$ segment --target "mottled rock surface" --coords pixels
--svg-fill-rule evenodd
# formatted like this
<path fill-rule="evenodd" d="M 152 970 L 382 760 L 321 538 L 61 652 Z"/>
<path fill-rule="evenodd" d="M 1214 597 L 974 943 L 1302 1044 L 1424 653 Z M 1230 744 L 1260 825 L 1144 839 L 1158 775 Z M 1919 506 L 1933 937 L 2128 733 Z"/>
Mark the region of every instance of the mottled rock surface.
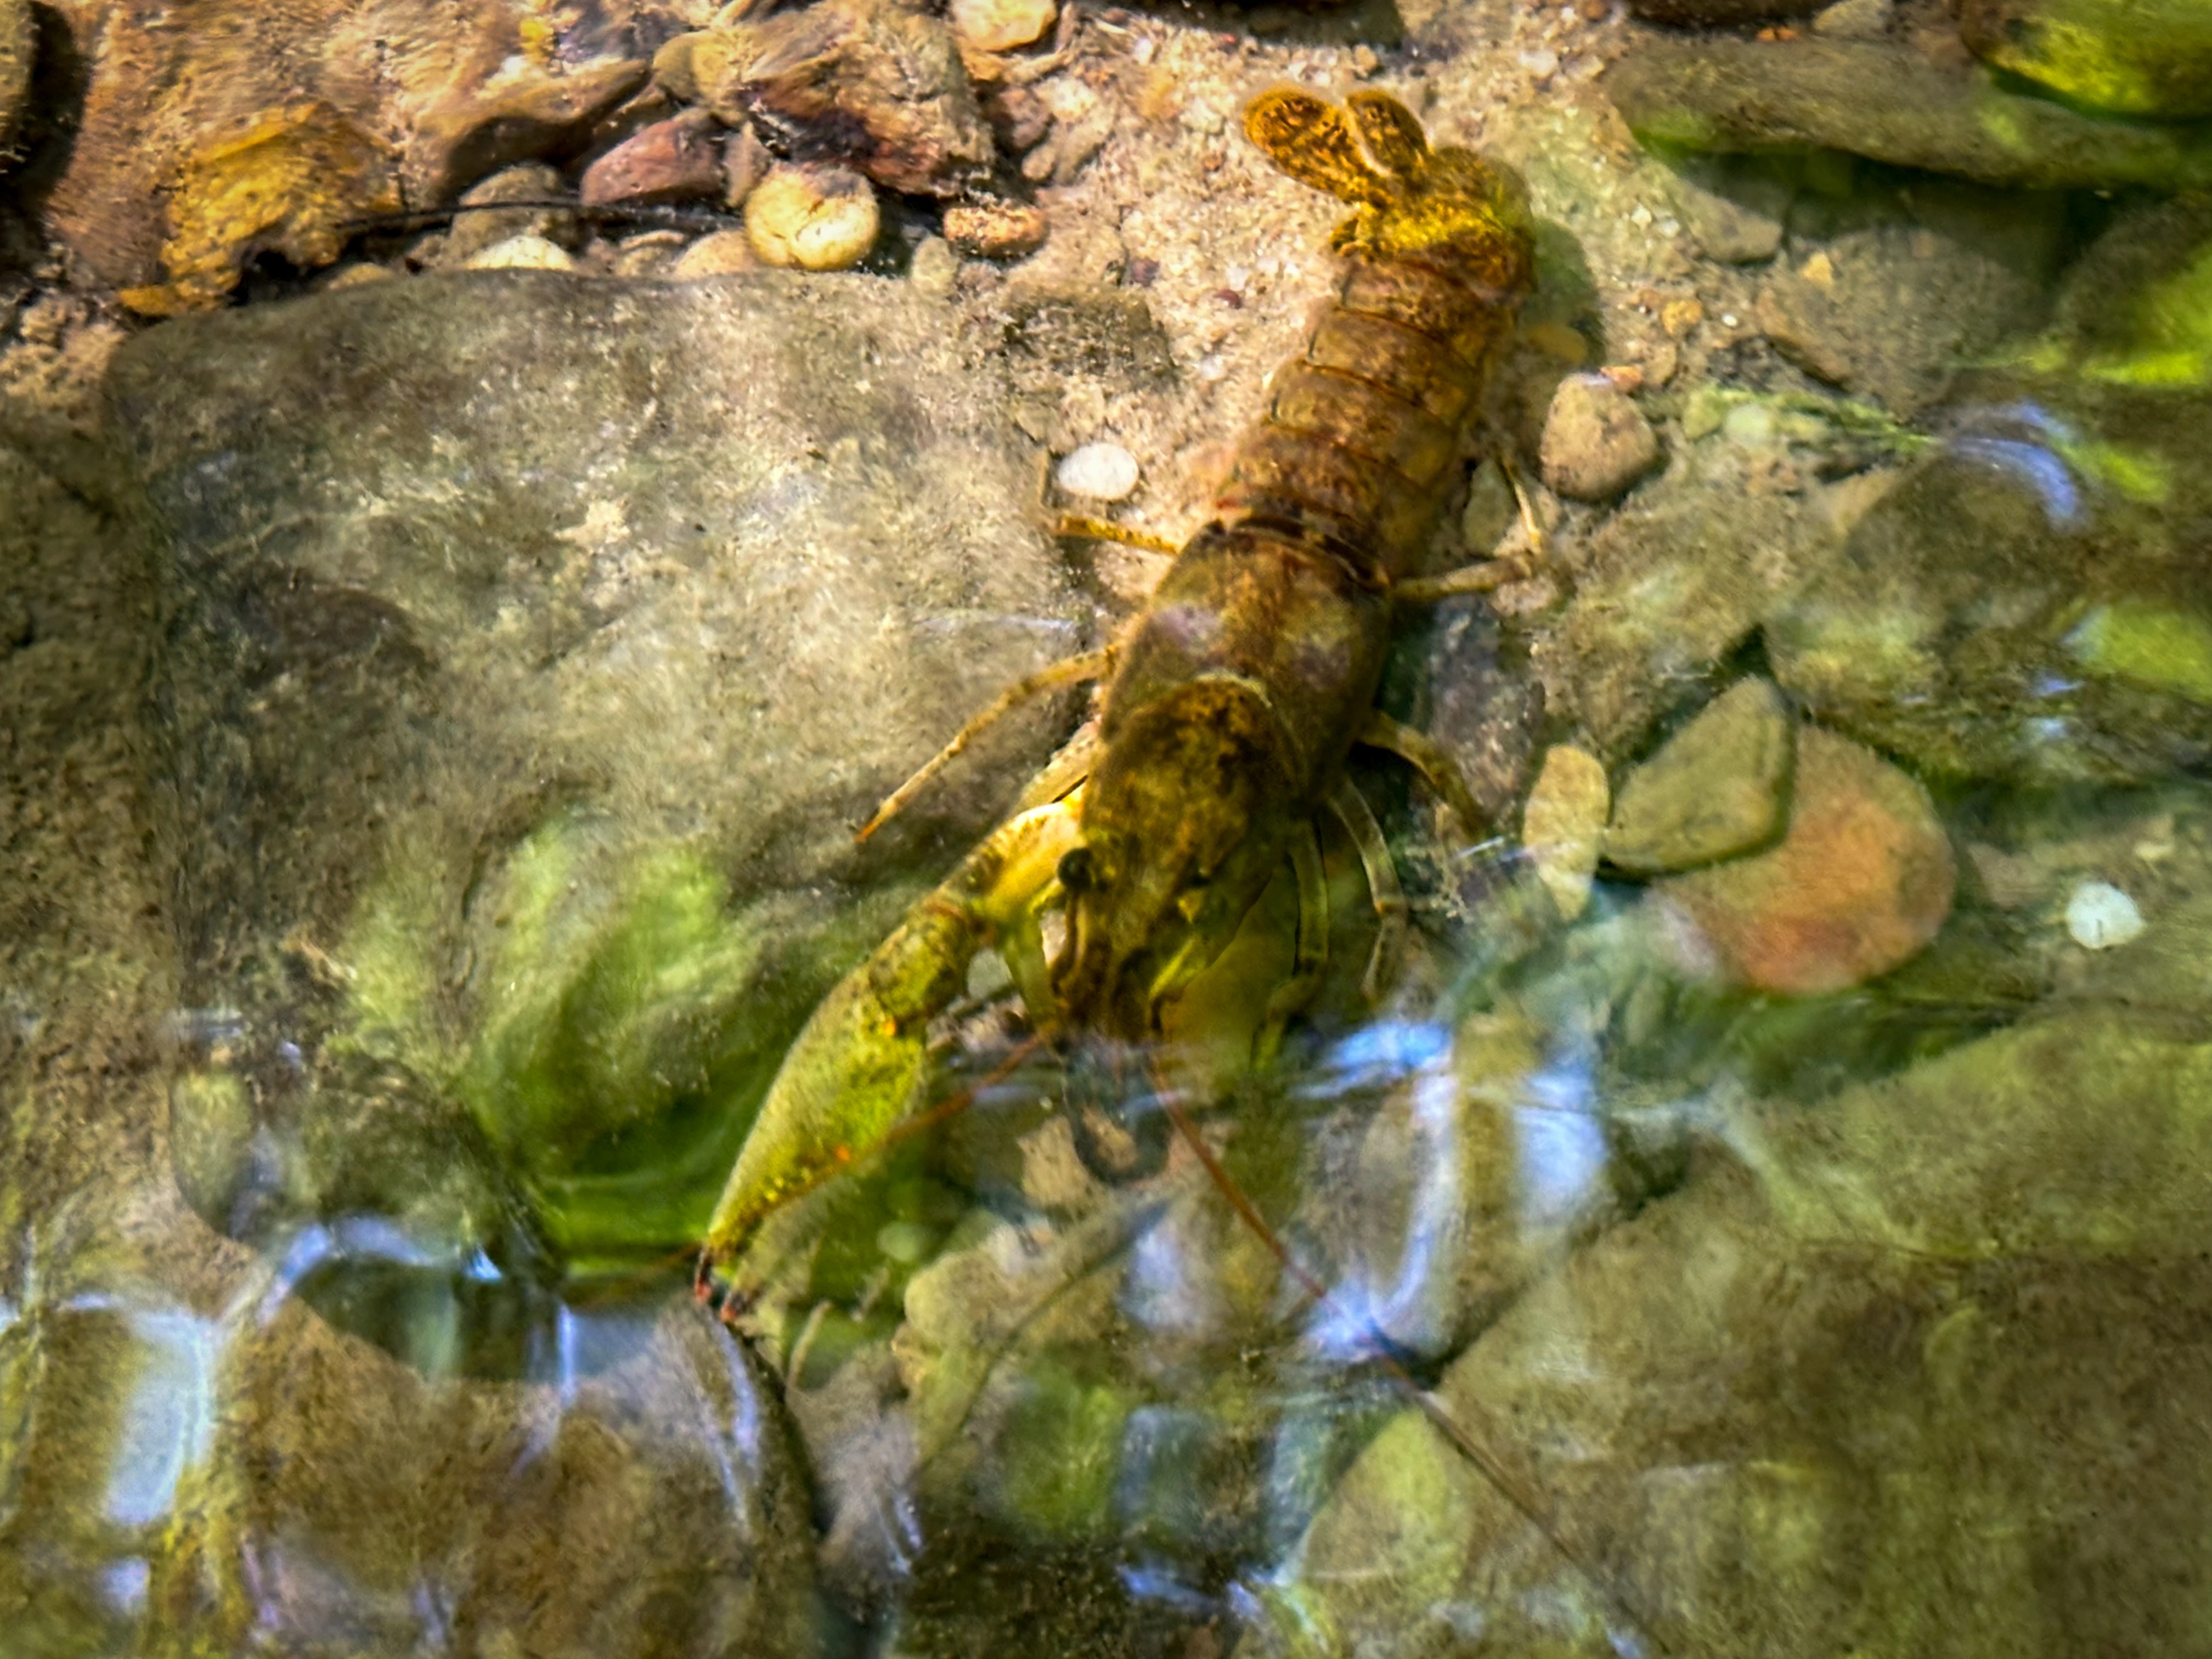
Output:
<path fill-rule="evenodd" d="M 2197 127 L 2105 121 L 2047 100 L 2002 91 L 1986 77 L 1936 64 L 1908 46 L 1820 37 L 1778 44 L 1722 40 L 1644 40 L 1607 77 L 1606 89 L 1632 127 L 1646 139 L 1698 149 L 1731 151 L 1833 148 L 1897 165 L 1951 173 L 1994 185 L 2036 188 L 2200 187 L 2212 181 L 2212 137 Z"/>
<path fill-rule="evenodd" d="M 167 543 L 167 836 L 188 998 L 238 1010 L 251 1036 L 192 1075 L 230 1168 L 193 1194 L 218 1224 L 250 1232 L 338 1201 L 325 1163 L 377 1115 L 376 1099 L 468 1103 L 475 1115 L 424 1141 L 416 1162 L 483 1165 L 492 1152 L 562 1182 L 561 1248 L 589 1250 L 593 1235 L 693 1237 L 766 1073 L 815 997 L 884 925 L 939 834 L 964 842 L 1001 804 L 995 782 L 1038 751 L 1048 710 L 1001 733 L 982 769 L 947 779 L 881 852 L 857 858 L 848 828 L 1002 684 L 1073 646 L 1078 630 L 1054 552 L 1030 524 L 1018 441 L 1000 424 L 995 382 L 968 368 L 946 316 L 901 283 L 754 278 L 662 290 L 517 271 L 416 281 L 190 324 L 143 336 L 116 369 L 110 397 Z M 541 1249 L 501 1179 L 489 1176 L 461 1230 L 514 1258 Z M 380 1164 L 395 1211 L 448 1176 L 410 1176 L 404 1134 Z M 279 1043 L 296 1057 L 232 1100 Z M 848 878 L 868 882 L 868 903 L 837 896 Z M 341 1054 L 377 1056 L 374 1084 Z M 252 1148 L 290 1147 L 275 1167 Z"/>
<path fill-rule="evenodd" d="M 325 166 L 287 189 L 314 193 L 317 211 L 335 224 L 378 208 L 386 173 L 408 206 L 440 203 L 501 167 L 561 149 L 644 81 L 647 66 L 615 53 L 561 54 L 559 33 L 532 22 L 527 8 L 507 0 L 466 0 L 458 6 L 421 0 L 312 0 L 272 10 L 241 9 L 225 0 L 190 0 L 183 6 L 127 4 L 71 11 L 71 36 L 80 58 L 100 67 L 88 88 L 81 126 L 48 207 L 52 223 L 101 279 L 119 285 L 156 285 L 165 275 L 164 247 L 195 213 L 237 264 L 267 234 L 267 201 L 228 206 L 174 195 L 180 169 L 207 168 L 244 134 L 277 121 L 341 135 L 380 162 L 335 174 Z"/>
<path fill-rule="evenodd" d="M 1656 465 L 1661 453 L 1656 435 L 1632 401 L 1607 376 L 1584 374 L 1565 378 L 1555 391 L 1544 425 L 1540 454 L 1545 483 L 1559 493 L 1581 500 L 1604 501 L 1618 495 Z"/>
<path fill-rule="evenodd" d="M 979 179 L 993 158 L 993 145 L 951 29 L 943 19 L 900 0 L 823 0 L 823 3 L 677 38 L 658 54 L 655 74 L 681 96 L 697 99 L 729 125 L 752 118 L 785 138 L 796 157 L 848 163 L 889 189 L 950 197 Z"/>
<path fill-rule="evenodd" d="M 1961 38 L 1986 63 L 2045 86 L 2071 102 L 2125 114 L 2199 118 L 2212 115 L 2212 13 L 2194 0 L 1964 0 L 1957 11 Z"/>
<path fill-rule="evenodd" d="M 0 0 L 0 145 L 5 145 L 11 137 L 30 86 L 36 42 L 35 26 L 28 0 Z"/>
<path fill-rule="evenodd" d="M 1780 834 L 1787 817 L 1790 785 L 1795 761 L 1795 717 L 1771 681 L 1755 678 L 1741 682 L 1706 708 L 1623 781 L 1605 837 L 1604 854 L 1608 862 L 1633 873 L 1653 873 L 1688 869 L 1753 851 Z"/>
<path fill-rule="evenodd" d="M 1949 914 L 1955 884 L 1954 861 L 1947 833 L 1924 790 L 1906 775 L 1860 746 L 1808 726 L 1798 734 L 1788 828 L 1773 849 L 1664 879 L 1653 888 L 1654 902 L 1681 914 L 1692 927 L 1692 952 L 1711 951 L 1721 973 L 1763 991 L 1802 995 L 1843 989 L 1899 967 L 1927 945 Z"/>
<path fill-rule="evenodd" d="M 1472 1432 L 1521 1502 L 1478 1470 L 1412 1409 L 1369 1444 L 1296 1551 L 1296 1577 L 1270 1589 L 1270 1633 L 1317 1651 L 1457 1651 L 1466 1620 L 1491 1640 L 1580 1656 L 1614 1653 L 1625 1625 L 1651 1632 L 1670 1650 L 1740 1656 L 1820 1650 L 1844 1627 L 1874 1643 L 1940 1632 L 1948 1652 L 2065 1651 L 2081 1640 L 2156 1648 L 2199 1593 L 2192 1541 L 2212 1507 L 2196 1392 L 2212 1382 L 2202 1308 L 2207 1050 L 2200 1012 L 2179 1029 L 2112 1005 L 2008 1032 L 1812 1110 L 1781 1103 L 1731 1114 L 1699 1178 L 1584 1249 L 1518 1304 L 1448 1373 L 1436 1396 Z M 1531 1526 L 1522 1504 L 1540 1514 L 1557 1547 Z"/>

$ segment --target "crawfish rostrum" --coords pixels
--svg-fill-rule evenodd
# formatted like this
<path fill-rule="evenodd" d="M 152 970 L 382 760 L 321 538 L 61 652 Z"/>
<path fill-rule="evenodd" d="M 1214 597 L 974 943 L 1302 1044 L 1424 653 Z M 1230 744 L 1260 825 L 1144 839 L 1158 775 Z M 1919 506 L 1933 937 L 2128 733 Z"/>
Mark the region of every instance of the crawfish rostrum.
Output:
<path fill-rule="evenodd" d="M 1109 674 L 1093 763 L 990 836 L 817 1011 L 787 1058 L 712 1217 L 699 1276 L 741 1304 L 763 1282 L 747 1258 L 775 1254 L 763 1231 L 803 1194 L 922 1120 L 931 1105 L 928 1029 L 964 987 L 970 960 L 988 947 L 1004 955 L 1036 1032 L 1081 1072 L 1113 1073 L 1158 1039 L 1178 999 L 1223 951 L 1286 861 L 1300 898 L 1296 972 L 1271 999 L 1260 1043 L 1271 1042 L 1317 980 L 1328 926 L 1316 815 L 1333 811 L 1358 852 L 1383 923 L 1403 909 L 1380 830 L 1343 769 L 1357 741 L 1396 750 L 1458 805 L 1467 799 L 1447 761 L 1372 709 L 1398 600 L 1411 596 L 1415 564 L 1459 473 L 1462 431 L 1533 274 L 1526 193 L 1512 173 L 1462 149 L 1431 147 L 1414 116 L 1384 94 L 1358 92 L 1341 107 L 1285 88 L 1256 99 L 1245 114 L 1245 133 L 1285 173 L 1352 204 L 1331 240 L 1346 270 L 1297 357 L 1274 377 L 1265 415 L 1243 438 L 1212 520 L 1182 548 L 1123 641 L 1037 678 L 1040 686 Z M 1372 985 L 1392 934 L 1379 928 Z"/>

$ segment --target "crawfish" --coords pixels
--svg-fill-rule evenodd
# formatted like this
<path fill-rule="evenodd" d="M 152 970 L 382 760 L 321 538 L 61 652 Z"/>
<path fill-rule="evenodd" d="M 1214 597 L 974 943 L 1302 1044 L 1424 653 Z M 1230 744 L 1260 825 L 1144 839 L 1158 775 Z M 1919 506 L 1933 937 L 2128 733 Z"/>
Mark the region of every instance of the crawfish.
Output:
<path fill-rule="evenodd" d="M 1003 952 L 1042 1040 L 1111 1053 L 1139 1053 L 1158 1040 L 1177 999 L 1222 952 L 1287 860 L 1302 901 L 1295 975 L 1269 1008 L 1272 1029 L 1297 1007 L 1318 971 L 1327 895 L 1313 820 L 1324 809 L 1344 820 L 1386 924 L 1402 908 L 1379 829 L 1343 771 L 1350 749 L 1363 739 L 1401 753 L 1470 818 L 1467 792 L 1443 756 L 1372 709 L 1399 600 L 1494 585 L 1495 572 L 1425 583 L 1413 573 L 1462 460 L 1461 432 L 1532 278 L 1531 220 L 1520 180 L 1466 149 L 1431 147 L 1413 113 L 1382 93 L 1356 92 L 1341 108 L 1288 88 L 1264 94 L 1247 109 L 1243 131 L 1281 171 L 1352 204 L 1331 240 L 1346 270 L 1299 352 L 1273 380 L 1265 415 L 1243 438 L 1213 519 L 1184 544 L 1122 643 L 1034 677 L 1000 702 L 1110 672 L 1088 776 L 1062 777 L 990 836 L 819 1006 L 784 1063 L 713 1217 L 701 1259 L 701 1282 L 730 1274 L 770 1218 L 866 1151 L 926 1121 L 927 1028 L 963 988 L 970 960 L 987 946 Z M 870 829 L 973 734 L 979 720 L 879 812 Z M 1056 951 L 1046 950 L 1042 918 L 1057 908 L 1063 927 Z M 1379 927 L 1370 982 L 1387 955 L 1388 927 Z"/>

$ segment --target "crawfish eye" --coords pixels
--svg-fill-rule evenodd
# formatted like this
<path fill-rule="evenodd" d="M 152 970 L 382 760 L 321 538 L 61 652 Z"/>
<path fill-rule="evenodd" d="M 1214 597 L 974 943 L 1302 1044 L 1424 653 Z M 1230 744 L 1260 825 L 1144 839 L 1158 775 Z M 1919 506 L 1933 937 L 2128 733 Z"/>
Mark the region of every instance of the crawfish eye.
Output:
<path fill-rule="evenodd" d="M 1065 890 L 1071 894 L 1079 894 L 1090 890 L 1096 884 L 1097 875 L 1096 854 L 1087 845 L 1078 845 L 1064 854 L 1057 866 L 1058 879 Z"/>

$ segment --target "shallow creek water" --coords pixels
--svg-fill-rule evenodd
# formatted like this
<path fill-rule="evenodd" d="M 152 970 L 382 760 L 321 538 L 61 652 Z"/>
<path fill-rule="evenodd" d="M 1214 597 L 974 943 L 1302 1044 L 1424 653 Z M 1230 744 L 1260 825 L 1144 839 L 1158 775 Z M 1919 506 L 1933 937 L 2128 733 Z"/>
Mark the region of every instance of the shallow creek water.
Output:
<path fill-rule="evenodd" d="M 1057 1656 L 2179 1654 L 2212 1647 L 2212 18 L 2183 0 L 1401 2 L 1309 10 L 837 0 L 795 4 L 61 3 L 0 4 L 0 1649 L 12 1655 Z M 1060 689 L 1001 720 L 865 843 L 853 826 L 1007 685 L 1121 634 L 1194 531 L 1345 267 L 1328 238 L 1345 206 L 1272 168 L 1240 126 L 1249 100 L 1287 82 L 1332 100 L 1377 91 L 1526 183 L 1536 277 L 1484 382 L 1420 574 L 1507 561 L 1482 591 L 1400 605 L 1376 707 L 1433 742 L 1470 812 L 1381 747 L 1345 763 L 1358 807 L 1284 813 L 1312 830 L 1140 1046 L 1041 1038 L 1018 927 L 945 954 L 919 1015 L 800 1039 L 994 828 L 1080 778 L 1093 692 Z M 694 1294 L 697 1248 L 747 1139 L 842 1150 Z M 763 1111 L 787 1057 L 872 1048 L 912 1068 L 827 1091 L 826 1125 Z M 864 1083 L 898 1121 L 856 1127 Z"/>

